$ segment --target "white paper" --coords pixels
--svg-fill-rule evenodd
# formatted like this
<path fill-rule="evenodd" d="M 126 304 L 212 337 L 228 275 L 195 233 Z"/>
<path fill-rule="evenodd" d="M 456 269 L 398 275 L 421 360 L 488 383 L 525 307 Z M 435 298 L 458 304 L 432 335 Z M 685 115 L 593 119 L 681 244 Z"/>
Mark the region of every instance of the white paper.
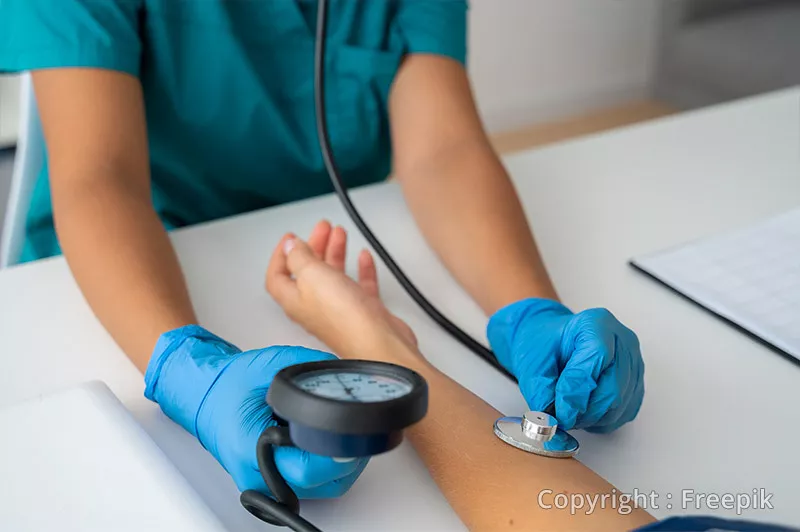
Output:
<path fill-rule="evenodd" d="M 727 319 L 794 357 L 800 360 L 800 208 L 791 211 L 749 227 L 682 245 L 675 248 L 634 259 L 635 265 L 702 306 Z"/>
<path fill-rule="evenodd" d="M 225 532 L 223 526 L 163 453 L 104 384 L 94 381 L 83 386 L 32 400 L 0 410 L 0 425 L 3 429 L 0 445 L 0 530 L 19 532 L 65 531 L 72 532 Z"/>

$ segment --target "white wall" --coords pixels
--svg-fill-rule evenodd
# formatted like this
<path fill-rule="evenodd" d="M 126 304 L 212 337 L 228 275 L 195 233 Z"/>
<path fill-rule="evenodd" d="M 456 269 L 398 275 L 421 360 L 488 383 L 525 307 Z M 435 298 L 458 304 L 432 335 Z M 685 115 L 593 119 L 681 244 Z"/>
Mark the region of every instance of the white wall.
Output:
<path fill-rule="evenodd" d="M 9 145 L 15 143 L 18 117 L 17 112 L 18 107 L 19 91 L 17 77 L 11 76 L 0 76 L 0 149 Z"/>
<path fill-rule="evenodd" d="M 487 126 L 493 131 L 513 129 L 545 120 L 552 120 L 627 101 L 648 96 L 653 71 L 661 0 L 470 0 L 470 51 L 469 68 L 482 115 Z"/>

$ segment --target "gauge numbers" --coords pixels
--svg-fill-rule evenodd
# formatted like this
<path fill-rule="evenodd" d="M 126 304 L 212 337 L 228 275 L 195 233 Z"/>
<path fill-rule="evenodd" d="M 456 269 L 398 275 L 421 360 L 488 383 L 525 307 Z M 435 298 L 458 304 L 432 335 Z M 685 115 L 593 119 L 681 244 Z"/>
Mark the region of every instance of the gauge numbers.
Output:
<path fill-rule="evenodd" d="M 294 378 L 294 383 L 302 389 L 317 396 L 343 401 L 368 403 L 373 402 L 389 401 L 408 394 L 412 389 L 412 385 L 404 379 L 397 377 L 349 371 L 329 370 L 322 370 L 301 374 Z"/>

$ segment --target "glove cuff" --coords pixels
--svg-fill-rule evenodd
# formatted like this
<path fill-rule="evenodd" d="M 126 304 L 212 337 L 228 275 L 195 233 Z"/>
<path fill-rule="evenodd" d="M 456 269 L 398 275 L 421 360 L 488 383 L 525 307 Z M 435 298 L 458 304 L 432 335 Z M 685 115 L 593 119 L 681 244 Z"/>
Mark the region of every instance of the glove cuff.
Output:
<path fill-rule="evenodd" d="M 561 303 L 555 300 L 543 298 L 527 298 L 510 304 L 496 312 L 495 316 L 502 313 L 523 313 L 527 315 L 536 315 L 548 312 L 553 312 L 559 315 L 570 314 L 574 314 L 571 310 Z"/>
<path fill-rule="evenodd" d="M 527 298 L 511 304 L 497 311 L 490 319 L 487 325 L 487 338 L 499 361 L 505 368 L 517 377 L 513 362 L 515 358 L 512 354 L 512 347 L 517 330 L 522 323 L 535 317 L 554 316 L 566 316 L 573 315 L 572 311 L 562 304 L 554 300 L 539 298 Z"/>
<path fill-rule="evenodd" d="M 162 334 L 156 345 L 145 374 L 145 397 L 159 404 L 168 416 L 196 437 L 196 414 L 207 394 L 220 374 L 241 350 L 198 325 L 188 325 Z"/>

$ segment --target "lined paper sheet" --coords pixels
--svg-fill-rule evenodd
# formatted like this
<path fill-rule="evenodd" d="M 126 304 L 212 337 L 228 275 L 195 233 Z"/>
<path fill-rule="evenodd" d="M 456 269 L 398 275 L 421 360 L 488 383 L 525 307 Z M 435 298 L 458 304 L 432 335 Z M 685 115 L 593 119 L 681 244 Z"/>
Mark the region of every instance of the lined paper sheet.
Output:
<path fill-rule="evenodd" d="M 700 240 L 632 260 L 632 265 L 674 290 L 785 354 L 800 362 L 800 208 L 751 226 L 717 236 Z"/>

